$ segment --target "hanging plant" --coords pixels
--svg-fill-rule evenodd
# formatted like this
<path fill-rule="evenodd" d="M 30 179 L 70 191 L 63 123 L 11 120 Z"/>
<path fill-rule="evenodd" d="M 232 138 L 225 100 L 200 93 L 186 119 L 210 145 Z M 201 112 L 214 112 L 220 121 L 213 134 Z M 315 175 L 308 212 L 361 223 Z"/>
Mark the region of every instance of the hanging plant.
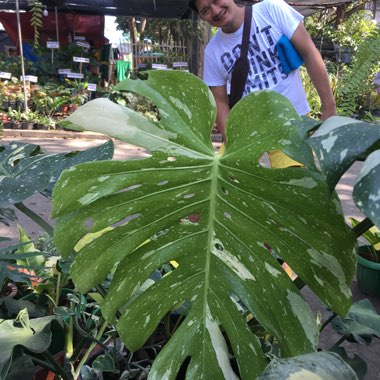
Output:
<path fill-rule="evenodd" d="M 39 30 L 42 26 L 43 6 L 43 5 L 40 1 L 36 0 L 28 0 L 28 4 L 30 8 L 32 15 L 30 22 L 31 22 L 31 25 L 34 29 L 34 40 L 33 45 L 34 49 L 38 49 L 39 47 L 39 37 L 40 35 Z"/>

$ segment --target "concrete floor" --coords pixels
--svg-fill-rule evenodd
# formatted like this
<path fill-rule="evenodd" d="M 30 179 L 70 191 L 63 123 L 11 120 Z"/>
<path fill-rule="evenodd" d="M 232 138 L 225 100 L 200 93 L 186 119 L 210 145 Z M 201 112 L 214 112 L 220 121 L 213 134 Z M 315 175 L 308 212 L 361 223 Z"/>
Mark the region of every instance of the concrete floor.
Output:
<path fill-rule="evenodd" d="M 70 138 L 79 136 L 75 134 L 65 138 L 47 138 L 48 135 L 36 137 L 24 136 L 19 137 L 5 136 L 0 142 L 0 144 L 6 144 L 10 141 L 21 141 L 40 145 L 45 152 L 53 153 L 66 152 L 77 150 L 83 150 L 106 142 L 101 136 L 88 136 L 88 139 Z M 368 366 L 368 372 L 364 380 L 373 380 L 380 379 L 380 340 L 374 340 L 370 346 L 360 346 L 356 344 L 348 343 L 343 344 L 350 356 L 357 354 L 367 362 Z M 337 191 L 342 203 L 345 216 L 347 218 L 352 216 L 360 220 L 364 217 L 352 201 L 352 186 L 360 168 L 360 164 L 354 164 L 352 168 L 346 173 L 337 186 Z M 123 159 L 147 156 L 147 152 L 142 149 L 126 143 L 115 141 L 115 159 Z M 46 198 L 39 194 L 32 196 L 25 201 L 26 205 L 31 208 L 46 220 L 50 220 L 50 202 L 46 202 Z M 26 231 L 31 238 L 36 238 L 40 232 L 39 226 L 29 220 L 21 213 L 16 210 L 16 214 L 18 218 L 18 222 Z M 328 313 L 325 308 L 308 288 L 304 288 L 302 292 L 310 304 L 315 313 L 320 312 L 327 319 Z M 320 347 L 324 349 L 328 348 L 340 338 L 329 326 L 321 335 Z M 359 292 L 357 287 L 356 280 L 352 285 L 352 289 L 354 300 L 359 300 L 365 298 L 369 298 L 374 305 L 378 313 L 380 313 L 380 299 L 366 297 Z M 9 227 L 4 226 L 0 224 L 0 236 L 7 236 L 14 240 L 17 240 L 17 232 L 16 223 L 12 223 Z"/>

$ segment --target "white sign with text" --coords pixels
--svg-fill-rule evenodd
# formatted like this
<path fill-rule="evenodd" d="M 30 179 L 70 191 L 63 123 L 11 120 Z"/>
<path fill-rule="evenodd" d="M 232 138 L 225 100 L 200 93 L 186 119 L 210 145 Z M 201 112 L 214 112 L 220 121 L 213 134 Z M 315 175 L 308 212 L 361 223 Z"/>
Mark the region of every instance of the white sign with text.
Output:
<path fill-rule="evenodd" d="M 73 57 L 73 61 L 76 62 L 85 63 L 89 63 L 89 58 L 79 57 Z"/>

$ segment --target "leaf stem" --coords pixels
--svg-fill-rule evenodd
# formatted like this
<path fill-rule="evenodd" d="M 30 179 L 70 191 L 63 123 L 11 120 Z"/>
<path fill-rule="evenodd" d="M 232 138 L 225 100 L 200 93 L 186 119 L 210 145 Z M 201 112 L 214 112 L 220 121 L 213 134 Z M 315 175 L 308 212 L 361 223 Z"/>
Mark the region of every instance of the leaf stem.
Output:
<path fill-rule="evenodd" d="M 321 325 L 320 330 L 320 332 L 324 330 L 323 329 L 338 315 L 335 313 L 334 313 Z"/>
<path fill-rule="evenodd" d="M 86 362 L 93 349 L 98 345 L 96 344 L 98 343 L 94 342 L 93 343 L 92 342 L 83 356 L 74 373 L 74 378 L 75 380 L 79 377 L 81 368 Z M 104 321 L 104 322 L 100 329 L 99 330 L 97 335 L 96 336 L 96 340 L 99 340 L 103 334 L 108 324 L 107 321 Z"/>
<path fill-rule="evenodd" d="M 55 367 L 48 363 L 43 360 L 37 358 L 33 356 L 29 353 L 28 355 L 29 355 L 34 363 L 49 370 L 49 371 L 56 372 L 56 371 Z"/>
<path fill-rule="evenodd" d="M 370 228 L 375 225 L 374 224 L 367 216 L 366 218 L 359 223 L 354 227 L 352 229 L 356 237 L 359 237 Z"/>
<path fill-rule="evenodd" d="M 337 347 L 347 339 L 347 338 L 346 336 L 342 336 L 330 349 L 334 347 Z"/>
<path fill-rule="evenodd" d="M 59 300 L 61 291 L 60 292 L 61 282 L 61 274 L 62 273 L 58 272 L 57 279 L 56 289 L 55 300 L 55 304 L 57 305 L 59 304 Z"/>
<path fill-rule="evenodd" d="M 70 306 L 70 315 L 68 324 L 65 324 L 65 358 L 66 360 L 71 358 L 73 354 L 74 349 L 73 348 L 73 341 L 74 325 L 73 318 L 74 318 L 72 314 L 73 312 L 73 305 L 71 301 Z"/>
<path fill-rule="evenodd" d="M 43 355 L 49 363 L 51 363 L 54 368 L 55 372 L 61 376 L 63 380 L 72 380 L 72 379 L 64 370 L 59 364 L 51 353 L 47 350 L 43 353 Z"/>
<path fill-rule="evenodd" d="M 19 202 L 14 204 L 14 208 L 15 207 L 31 219 L 37 224 L 46 232 L 52 237 L 53 235 L 53 227 L 49 224 L 42 218 L 33 211 L 22 202 Z"/>

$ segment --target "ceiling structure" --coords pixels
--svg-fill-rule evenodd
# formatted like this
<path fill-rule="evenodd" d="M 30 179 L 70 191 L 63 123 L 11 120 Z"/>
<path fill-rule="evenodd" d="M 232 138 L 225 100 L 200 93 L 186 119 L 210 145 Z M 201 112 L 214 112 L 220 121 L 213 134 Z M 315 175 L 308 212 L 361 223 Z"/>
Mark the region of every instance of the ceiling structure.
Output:
<path fill-rule="evenodd" d="M 122 16 L 134 16 L 150 18 L 172 18 L 177 19 L 190 17 L 191 13 L 187 7 L 188 0 L 40 0 L 49 9 L 53 9 L 56 5 L 59 12 L 79 13 L 97 15 Z M 352 2 L 352 0 L 291 0 L 287 2 L 305 16 L 309 15 L 322 9 L 340 5 L 344 3 Z M 15 10 L 15 0 L 0 0 L 0 10 Z M 19 0 L 19 6 L 21 10 L 29 10 L 28 0 Z M 237 2 L 248 4 L 258 2 L 258 0 L 237 0 Z"/>

